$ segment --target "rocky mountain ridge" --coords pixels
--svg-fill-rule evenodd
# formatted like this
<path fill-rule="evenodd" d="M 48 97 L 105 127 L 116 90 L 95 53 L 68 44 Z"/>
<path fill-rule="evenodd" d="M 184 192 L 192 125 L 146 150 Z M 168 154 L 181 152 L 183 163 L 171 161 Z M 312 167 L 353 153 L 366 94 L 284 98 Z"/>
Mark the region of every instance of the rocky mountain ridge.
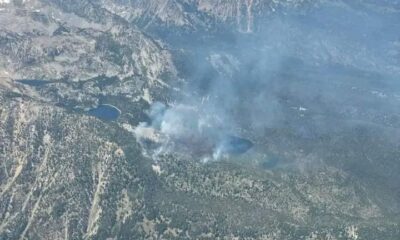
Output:
<path fill-rule="evenodd" d="M 294 239 L 395 239 L 400 237 L 399 140 L 398 88 L 394 79 L 399 71 L 397 35 L 389 31 L 379 32 L 383 44 L 376 50 L 369 48 L 369 42 L 347 34 L 355 30 L 339 24 L 329 14 L 343 11 L 349 15 L 366 16 L 382 13 L 394 23 L 387 28 L 395 27 L 399 6 L 390 1 L 334 1 L 326 8 L 323 1 L 293 0 L 99 0 L 1 0 L 0 5 L 0 239 Z M 137 129 L 143 124 L 153 135 L 151 109 L 157 101 L 163 103 L 167 111 L 181 105 L 194 111 L 200 106 L 226 107 L 236 121 L 233 125 L 240 136 L 251 140 L 254 147 L 245 154 L 205 163 L 186 151 L 162 152 L 153 158 L 138 140 Z M 119 113 L 115 120 L 105 120 L 91 115 L 90 111 L 104 105 L 115 107 Z M 380 27 L 372 18 L 369 28 L 378 31 Z M 187 140 L 177 146 L 194 147 Z M 145 143 L 151 146 L 155 144 L 150 137 Z M 196 118 L 206 119 L 197 112 Z"/>

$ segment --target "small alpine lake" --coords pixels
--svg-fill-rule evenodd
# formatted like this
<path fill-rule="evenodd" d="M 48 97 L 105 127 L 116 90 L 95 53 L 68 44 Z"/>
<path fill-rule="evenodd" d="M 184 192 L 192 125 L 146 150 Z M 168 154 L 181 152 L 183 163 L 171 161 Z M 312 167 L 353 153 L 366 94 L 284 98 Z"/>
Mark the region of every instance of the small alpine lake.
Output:
<path fill-rule="evenodd" d="M 113 121 L 118 119 L 121 113 L 121 111 L 116 107 L 112 105 L 108 104 L 102 104 L 97 107 L 89 110 L 87 113 L 92 116 L 96 117 L 102 120 L 109 121 Z"/>

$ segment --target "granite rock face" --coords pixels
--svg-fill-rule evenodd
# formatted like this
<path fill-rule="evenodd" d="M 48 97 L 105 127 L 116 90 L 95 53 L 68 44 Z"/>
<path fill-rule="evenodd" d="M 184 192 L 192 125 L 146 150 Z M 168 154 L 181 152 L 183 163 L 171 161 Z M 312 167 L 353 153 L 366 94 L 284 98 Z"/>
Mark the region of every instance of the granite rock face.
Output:
<path fill-rule="evenodd" d="M 321 166 L 317 169 L 300 172 L 288 170 L 273 172 L 215 163 L 209 165 L 176 156 L 164 156 L 156 163 L 142 155 L 140 147 L 130 133 L 114 124 L 108 124 L 88 116 L 70 113 L 60 108 L 18 97 L 11 97 L 2 92 L 1 131 L 2 184 L 1 199 L 1 239 L 108 239 L 184 239 L 203 237 L 207 239 L 243 237 L 258 239 L 297 239 L 301 237 L 335 239 L 365 239 L 383 236 L 387 239 L 395 239 L 398 235 L 398 225 L 387 203 L 395 199 L 382 199 L 361 182 L 343 171 L 333 167 Z"/>
<path fill-rule="evenodd" d="M 396 81 L 399 74 L 400 36 L 392 30 L 400 25 L 400 6 L 394 1 L 345 1 L 271 0 L 131 0 L 70 0 L 0 0 L 0 239 L 326 239 L 400 239 L 400 147 L 400 87 Z M 215 159 L 214 153 L 220 136 L 236 136 L 243 151 L 230 142 L 225 153 Z M 118 113 L 113 119 L 92 116 L 92 111 L 100 106 L 108 106 Z M 364 20 L 371 24 L 362 29 Z"/>

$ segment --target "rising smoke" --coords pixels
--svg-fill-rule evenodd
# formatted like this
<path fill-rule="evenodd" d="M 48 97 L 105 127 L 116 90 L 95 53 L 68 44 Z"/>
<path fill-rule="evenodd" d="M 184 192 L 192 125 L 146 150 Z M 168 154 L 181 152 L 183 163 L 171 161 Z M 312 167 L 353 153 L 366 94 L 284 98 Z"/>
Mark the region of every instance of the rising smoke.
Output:
<path fill-rule="evenodd" d="M 400 75 L 400 35 L 397 30 L 400 26 L 400 17 L 398 13 L 389 13 L 381 9 L 365 7 L 361 10 L 350 3 L 328 2 L 302 12 L 292 12 L 283 10 L 265 18 L 252 34 L 237 33 L 231 40 L 222 39 L 212 40 L 206 43 L 199 43 L 185 50 L 192 53 L 189 60 L 194 63 L 186 77 L 187 85 L 181 89 L 181 94 L 173 104 L 154 103 L 147 113 L 152 122 L 140 124 L 136 130 L 136 135 L 141 143 L 149 141 L 157 143 L 154 152 L 186 152 L 196 157 L 217 160 L 229 155 L 244 153 L 261 139 L 268 137 L 265 130 L 285 128 L 291 129 L 302 138 L 311 138 L 335 129 L 352 120 L 375 121 L 384 112 L 389 115 L 398 114 L 399 99 L 395 101 L 398 84 L 389 80 Z M 387 101 L 380 99 L 370 100 L 374 91 L 387 97 Z M 340 117 L 346 120 L 341 123 L 334 123 L 331 119 Z M 304 113 L 311 112 L 309 118 L 305 120 Z"/>

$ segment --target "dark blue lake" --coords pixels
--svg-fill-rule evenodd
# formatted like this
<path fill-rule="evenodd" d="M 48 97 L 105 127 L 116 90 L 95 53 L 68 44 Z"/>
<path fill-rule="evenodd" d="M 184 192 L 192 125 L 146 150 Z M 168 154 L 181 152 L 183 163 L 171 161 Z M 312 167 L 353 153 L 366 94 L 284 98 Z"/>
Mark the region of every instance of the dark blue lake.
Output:
<path fill-rule="evenodd" d="M 43 85 L 51 83 L 50 81 L 42 80 L 37 80 L 25 79 L 23 80 L 16 80 L 16 82 L 27 85 L 32 86 L 43 86 Z"/>
<path fill-rule="evenodd" d="M 117 120 L 121 113 L 119 109 L 111 105 L 105 104 L 104 105 L 100 105 L 96 108 L 94 108 L 88 111 L 88 114 L 96 117 L 103 120 L 110 121 Z"/>
<path fill-rule="evenodd" d="M 221 151 L 228 154 L 235 155 L 243 154 L 249 150 L 253 147 L 253 143 L 250 140 L 234 136 L 228 136 L 222 141 L 221 146 Z"/>

